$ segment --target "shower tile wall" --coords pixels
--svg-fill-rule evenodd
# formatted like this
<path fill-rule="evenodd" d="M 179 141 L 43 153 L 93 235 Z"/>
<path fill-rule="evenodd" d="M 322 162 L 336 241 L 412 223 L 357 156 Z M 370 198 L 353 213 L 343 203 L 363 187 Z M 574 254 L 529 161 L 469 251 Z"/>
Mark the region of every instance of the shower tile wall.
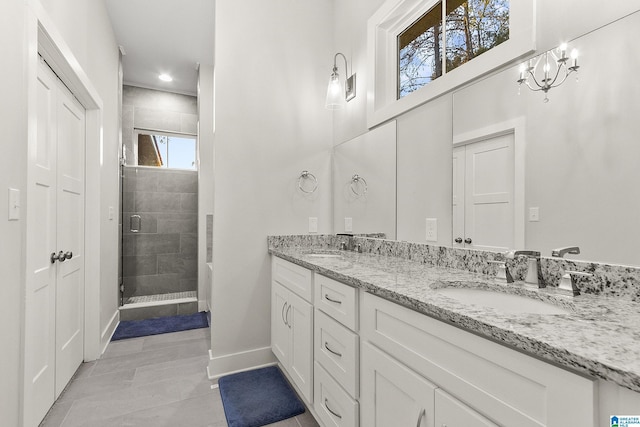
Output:
<path fill-rule="evenodd" d="M 123 189 L 123 218 L 124 222 L 123 249 L 123 271 L 125 290 L 124 297 L 148 295 L 197 290 L 197 172 L 139 167 L 125 167 Z M 141 215 L 140 231 L 136 233 L 131 231 L 130 215 Z"/>

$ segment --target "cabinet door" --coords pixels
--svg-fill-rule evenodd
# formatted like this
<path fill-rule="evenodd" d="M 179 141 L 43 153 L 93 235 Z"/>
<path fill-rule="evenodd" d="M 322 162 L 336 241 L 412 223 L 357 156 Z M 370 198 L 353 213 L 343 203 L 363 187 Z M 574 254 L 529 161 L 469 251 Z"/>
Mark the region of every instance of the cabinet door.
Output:
<path fill-rule="evenodd" d="M 471 426 L 478 427 L 497 427 L 497 425 L 482 416 L 442 390 L 439 389 L 435 391 L 435 425 L 439 427 L 443 426 L 450 427 L 467 427 Z"/>
<path fill-rule="evenodd" d="M 313 373 L 313 307 L 301 298 L 290 292 L 288 301 L 290 306 L 285 317 L 291 329 L 291 351 L 289 361 L 289 372 L 292 378 L 302 393 L 307 402 L 312 402 L 313 378 L 312 371 Z"/>
<path fill-rule="evenodd" d="M 271 321 L 271 341 L 272 351 L 284 367 L 287 368 L 289 361 L 290 330 L 286 320 L 287 312 L 289 305 L 287 301 L 289 293 L 290 292 L 276 282 L 272 282 Z"/>
<path fill-rule="evenodd" d="M 434 427 L 434 392 L 437 387 L 399 362 L 368 343 L 363 343 L 361 354 L 361 417 L 363 426 L 372 427 L 388 427 L 407 426 Z"/>

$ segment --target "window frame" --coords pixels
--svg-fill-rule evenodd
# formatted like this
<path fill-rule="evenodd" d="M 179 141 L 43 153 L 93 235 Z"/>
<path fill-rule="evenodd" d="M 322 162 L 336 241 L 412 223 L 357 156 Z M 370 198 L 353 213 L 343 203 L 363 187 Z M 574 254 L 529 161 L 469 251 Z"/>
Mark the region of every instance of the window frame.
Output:
<path fill-rule="evenodd" d="M 398 83 L 399 67 L 398 36 L 427 12 L 444 0 L 388 0 L 368 19 L 367 32 L 368 45 L 367 50 L 369 78 L 367 85 L 367 126 L 371 128 L 472 81 L 535 51 L 535 0 L 510 0 L 509 39 L 461 66 L 446 73 L 417 90 L 398 99 Z"/>
<path fill-rule="evenodd" d="M 168 170 L 197 171 L 199 170 L 199 143 L 197 134 L 179 132 L 165 131 L 141 128 L 134 128 L 133 137 L 133 148 L 135 164 L 133 166 L 138 167 Z M 162 136 L 193 139 L 195 143 L 195 163 L 193 168 L 177 168 L 165 166 L 159 166 L 139 165 L 138 152 L 138 140 L 140 134 L 151 135 L 151 136 L 156 135 Z"/>

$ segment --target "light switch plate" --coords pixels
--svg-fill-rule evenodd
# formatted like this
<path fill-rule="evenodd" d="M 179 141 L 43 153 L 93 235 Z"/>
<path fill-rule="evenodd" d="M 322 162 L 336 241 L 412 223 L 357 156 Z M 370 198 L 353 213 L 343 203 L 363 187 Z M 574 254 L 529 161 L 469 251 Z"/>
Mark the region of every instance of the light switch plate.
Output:
<path fill-rule="evenodd" d="M 11 188 L 8 188 L 8 220 L 13 221 L 20 219 L 20 190 Z"/>
<path fill-rule="evenodd" d="M 438 239 L 437 234 L 437 219 L 435 218 L 426 218 L 426 241 L 435 242 L 437 242 Z"/>
<path fill-rule="evenodd" d="M 345 217 L 344 220 L 344 231 L 347 232 L 352 232 L 353 230 L 353 221 L 351 217 Z"/>
<path fill-rule="evenodd" d="M 317 233 L 318 231 L 318 218 L 316 217 L 309 217 L 309 232 L 312 233 Z"/>
<path fill-rule="evenodd" d="M 529 210 L 529 221 L 532 222 L 538 222 L 540 219 L 539 211 L 539 207 L 530 207 Z"/>

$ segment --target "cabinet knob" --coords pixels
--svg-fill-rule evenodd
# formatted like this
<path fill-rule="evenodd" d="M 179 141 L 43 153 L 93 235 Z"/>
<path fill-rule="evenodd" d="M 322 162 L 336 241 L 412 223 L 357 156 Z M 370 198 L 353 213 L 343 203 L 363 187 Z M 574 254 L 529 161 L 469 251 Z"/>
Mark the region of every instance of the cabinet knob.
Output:
<path fill-rule="evenodd" d="M 461 237 L 457 237 L 456 239 L 455 237 L 455 242 L 460 244 L 461 242 L 462 244 L 463 239 Z"/>
<path fill-rule="evenodd" d="M 467 244 L 471 244 L 472 243 L 472 239 L 471 238 L 467 238 L 463 241 Z"/>

